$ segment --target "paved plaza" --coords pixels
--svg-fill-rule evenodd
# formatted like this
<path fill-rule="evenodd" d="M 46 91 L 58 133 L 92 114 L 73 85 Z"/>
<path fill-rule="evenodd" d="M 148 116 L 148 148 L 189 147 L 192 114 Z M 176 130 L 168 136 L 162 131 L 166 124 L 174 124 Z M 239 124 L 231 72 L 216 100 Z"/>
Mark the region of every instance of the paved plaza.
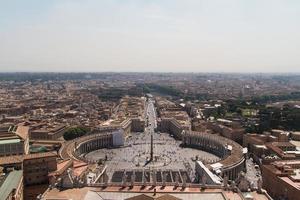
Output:
<path fill-rule="evenodd" d="M 112 199 L 116 199 L 121 200 L 140 195 L 140 193 L 134 193 L 108 192 L 97 192 L 89 191 L 85 197 L 85 200 L 97 200 Z M 217 192 L 215 193 L 172 193 L 171 195 L 178 198 L 185 200 L 200 200 L 198 199 L 205 200 L 225 200 L 225 198 L 221 192 Z M 158 194 L 155 196 L 160 196 L 164 194 Z M 150 196 L 153 194 L 149 194 Z"/>
<path fill-rule="evenodd" d="M 180 170 L 187 171 L 190 178 L 193 179 L 196 158 L 206 163 L 213 163 L 220 159 L 216 156 L 210 153 L 196 149 L 180 147 L 181 141 L 176 140 L 167 134 L 165 133 L 153 133 L 154 153 L 154 159 L 151 163 L 146 163 L 150 156 L 150 133 L 132 133 L 132 135 L 125 143 L 124 147 L 109 149 L 100 149 L 86 154 L 85 157 L 92 160 L 107 159 L 106 164 L 108 167 L 108 174 L 110 178 L 114 172 L 126 170 L 130 171 L 135 170 L 174 170 Z"/>
<path fill-rule="evenodd" d="M 156 124 L 156 113 L 153 101 L 151 99 L 147 102 L 146 111 L 146 120 L 147 126 L 144 133 L 132 133 L 126 140 L 124 146 L 117 148 L 108 149 L 106 148 L 97 150 L 84 155 L 88 160 L 106 160 L 105 163 L 107 166 L 107 172 L 110 182 L 121 182 L 124 172 L 130 181 L 133 170 L 139 183 L 139 179 L 144 175 L 150 182 L 150 175 L 152 170 L 159 171 L 156 178 L 161 179 L 163 174 L 166 173 L 167 178 L 170 182 L 174 182 L 175 177 L 184 175 L 187 176 L 189 182 L 194 181 L 195 177 L 195 160 L 200 160 L 205 163 L 213 163 L 221 159 L 210 153 L 196 149 L 180 147 L 181 141 L 175 139 L 166 133 L 155 132 Z M 153 138 L 153 159 L 151 159 L 151 134 Z"/>

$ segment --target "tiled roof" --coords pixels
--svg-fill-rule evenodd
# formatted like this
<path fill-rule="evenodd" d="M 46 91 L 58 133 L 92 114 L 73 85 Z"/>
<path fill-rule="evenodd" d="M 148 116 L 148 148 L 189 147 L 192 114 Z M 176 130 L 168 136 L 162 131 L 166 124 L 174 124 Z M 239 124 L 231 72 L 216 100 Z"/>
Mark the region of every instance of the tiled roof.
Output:
<path fill-rule="evenodd" d="M 21 170 L 17 171 L 14 171 L 10 172 L 3 183 L 0 188 L 0 199 L 7 199 L 11 192 L 15 189 L 17 189 L 20 182 L 23 176 L 23 171 Z"/>
<path fill-rule="evenodd" d="M 51 152 L 47 152 L 31 154 L 23 155 L 8 156 L 0 157 L 0 166 L 2 165 L 18 163 L 22 163 L 24 160 L 35 159 L 49 157 L 57 157 L 57 152 L 53 151 Z"/>

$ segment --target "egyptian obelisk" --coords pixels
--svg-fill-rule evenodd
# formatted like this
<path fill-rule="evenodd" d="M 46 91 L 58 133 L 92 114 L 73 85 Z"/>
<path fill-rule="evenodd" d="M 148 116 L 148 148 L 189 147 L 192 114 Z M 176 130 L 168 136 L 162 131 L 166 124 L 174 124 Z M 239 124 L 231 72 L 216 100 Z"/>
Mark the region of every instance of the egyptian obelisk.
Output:
<path fill-rule="evenodd" d="M 150 156 L 150 161 L 153 161 L 153 136 L 151 133 L 151 143 Z"/>

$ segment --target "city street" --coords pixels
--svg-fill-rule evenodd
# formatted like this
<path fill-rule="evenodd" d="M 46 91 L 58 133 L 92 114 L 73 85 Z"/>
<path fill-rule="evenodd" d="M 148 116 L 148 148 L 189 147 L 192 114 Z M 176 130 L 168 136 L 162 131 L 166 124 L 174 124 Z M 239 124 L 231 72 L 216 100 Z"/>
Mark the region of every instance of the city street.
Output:
<path fill-rule="evenodd" d="M 254 185 L 254 187 L 257 187 L 257 180 L 261 177 L 261 173 L 259 168 L 255 168 L 255 164 L 252 159 L 252 158 L 248 159 L 247 158 L 246 163 L 247 173 L 245 174 L 247 179 L 251 182 L 250 183 Z"/>
<path fill-rule="evenodd" d="M 147 120 L 146 125 L 149 125 L 146 127 L 146 131 L 149 131 L 150 133 L 154 133 L 155 128 L 157 128 L 157 124 L 156 113 L 154 105 L 154 100 L 150 98 L 149 99 L 147 102 L 147 118 L 146 116 Z"/>

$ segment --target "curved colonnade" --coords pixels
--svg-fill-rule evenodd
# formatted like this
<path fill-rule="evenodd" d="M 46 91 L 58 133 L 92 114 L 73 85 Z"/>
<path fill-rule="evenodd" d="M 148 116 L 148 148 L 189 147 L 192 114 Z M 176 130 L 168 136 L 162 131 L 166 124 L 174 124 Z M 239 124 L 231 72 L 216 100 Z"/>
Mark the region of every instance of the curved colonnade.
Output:
<path fill-rule="evenodd" d="M 108 133 L 103 133 L 101 134 L 97 134 L 85 139 L 84 141 L 80 142 L 76 142 L 75 147 L 73 154 L 76 158 L 80 158 L 79 159 L 89 163 L 95 163 L 98 161 L 96 160 L 87 160 L 86 158 L 82 157 L 79 156 L 102 148 L 113 147 L 113 135 Z"/>
<path fill-rule="evenodd" d="M 244 170 L 245 164 L 245 158 L 243 154 L 243 150 L 242 146 L 235 142 L 222 136 L 214 135 L 208 133 L 204 133 L 191 131 L 192 132 L 184 133 L 182 135 L 182 139 L 183 145 L 209 152 L 221 158 L 223 160 L 218 161 L 216 166 L 220 166 L 218 168 L 222 173 L 223 176 L 227 176 L 231 181 L 237 178 L 239 173 Z M 211 167 L 215 164 L 209 164 L 208 168 L 215 171 L 214 167 Z"/>
<path fill-rule="evenodd" d="M 221 158 L 222 160 L 213 164 L 207 166 L 210 170 L 216 171 L 216 166 L 219 166 L 219 170 L 221 171 L 223 176 L 227 176 L 231 181 L 237 178 L 239 173 L 244 170 L 245 166 L 245 159 L 243 154 L 243 150 L 242 146 L 235 142 L 231 140 L 224 137 L 213 134 L 204 133 L 200 132 L 186 130 L 178 123 L 176 119 L 172 118 L 162 118 L 159 122 L 158 127 L 161 132 L 166 132 L 173 135 L 176 138 L 183 141 L 183 145 L 189 146 L 195 148 L 212 153 Z"/>
<path fill-rule="evenodd" d="M 96 162 L 94 161 L 93 161 L 86 160 L 79 155 L 83 154 L 99 149 L 113 146 L 113 134 L 111 133 L 98 133 L 100 134 L 95 134 L 91 135 L 83 136 L 67 142 L 66 144 L 61 147 L 59 154 L 62 159 L 67 159 L 80 160 L 86 162 Z"/>
<path fill-rule="evenodd" d="M 245 166 L 245 158 L 243 154 L 243 148 L 237 143 L 229 139 L 216 135 L 205 133 L 190 131 L 184 132 L 179 126 L 181 133 L 178 138 L 182 140 L 183 145 L 209 152 L 223 159 L 213 164 L 207 165 L 208 168 L 213 171 L 219 170 L 223 176 L 227 176 L 231 180 L 235 180 L 240 172 L 244 170 Z M 96 162 L 98 161 L 87 160 L 79 155 L 88 153 L 102 148 L 113 147 L 113 134 L 110 132 L 103 132 L 101 133 L 84 136 L 65 143 L 60 150 L 60 156 L 64 159 L 70 158 L 76 160 L 80 160 L 86 162 Z M 165 131 L 171 134 L 173 134 L 173 131 Z M 170 120 L 169 123 L 171 123 L 175 120 Z M 216 166 L 220 166 L 217 169 Z"/>

